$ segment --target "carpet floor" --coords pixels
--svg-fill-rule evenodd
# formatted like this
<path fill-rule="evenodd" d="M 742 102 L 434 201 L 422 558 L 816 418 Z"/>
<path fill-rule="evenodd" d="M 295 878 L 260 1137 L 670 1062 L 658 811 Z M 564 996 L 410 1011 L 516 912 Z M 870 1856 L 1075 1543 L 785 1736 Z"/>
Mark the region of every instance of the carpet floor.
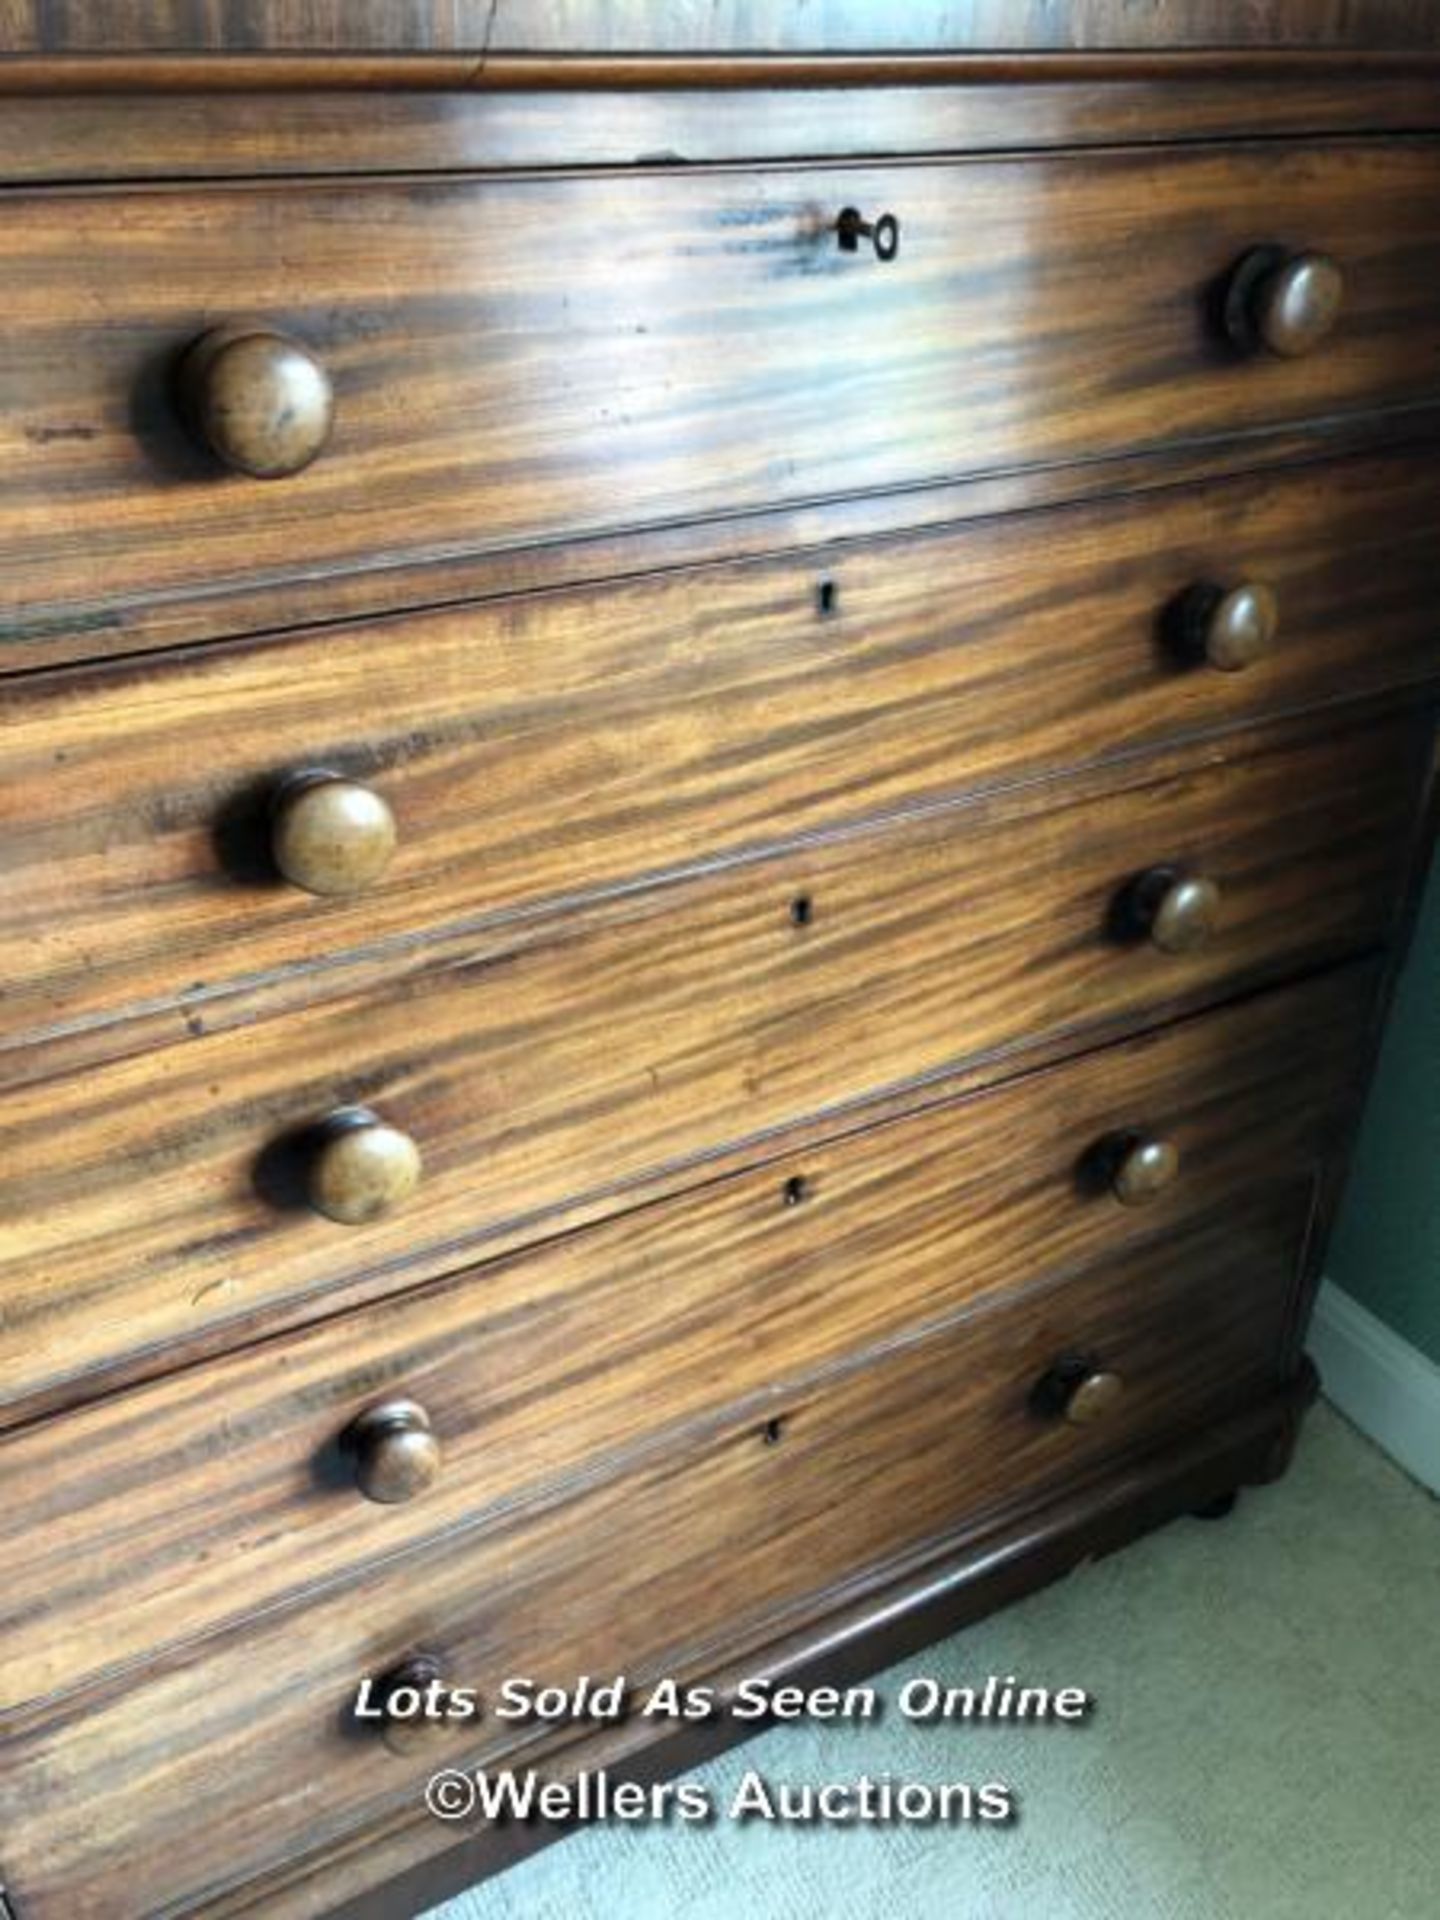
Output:
<path fill-rule="evenodd" d="M 435 1910 L 430 1920 L 932 1920 L 1383 1920 L 1434 1920 L 1440 1913 L 1440 1506 L 1322 1404 L 1308 1422 L 1291 1473 L 1276 1487 L 1248 1492 L 1225 1522 L 1182 1521 L 876 1678 L 880 1698 L 893 1704 L 906 1677 L 925 1674 L 957 1687 L 1012 1673 L 1032 1685 L 1084 1687 L 1095 1699 L 1089 1719 L 1072 1725 L 910 1724 L 892 1711 L 878 1721 L 791 1725 L 768 1732 L 696 1774 L 723 1813 L 711 1827 L 618 1825 L 584 1830 Z M 1004 1780 L 1019 1808 L 1011 1825 L 738 1826 L 722 1815 L 747 1768 L 771 1783 L 852 1780 L 865 1772 L 931 1782 Z"/>

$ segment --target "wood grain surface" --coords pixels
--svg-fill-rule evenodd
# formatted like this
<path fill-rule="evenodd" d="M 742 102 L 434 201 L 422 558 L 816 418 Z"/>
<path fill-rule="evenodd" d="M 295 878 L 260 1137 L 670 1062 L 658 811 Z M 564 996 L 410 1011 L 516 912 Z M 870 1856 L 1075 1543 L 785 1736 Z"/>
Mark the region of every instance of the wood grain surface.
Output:
<path fill-rule="evenodd" d="M 50 637 L 69 646 L 141 611 L 243 583 L 274 586 L 552 539 L 923 483 L 1427 400 L 1440 389 L 1440 159 L 1421 142 L 1099 153 L 1068 159 L 708 172 L 19 195 L 8 201 L 4 256 L 13 295 L 0 395 L 6 462 L 0 489 L 0 652 Z M 337 387 L 335 442 L 305 474 L 269 482 L 218 472 L 179 425 L 171 390 L 177 356 L 206 328 L 235 320 L 293 334 L 325 363 Z M 1335 255 L 1351 289 L 1338 334 L 1309 360 L 1242 362 L 1214 339 L 1215 286 L 1246 248 L 1275 238 Z M 889 265 L 838 250 L 834 221 L 850 205 L 901 220 L 901 252 Z"/>
<path fill-rule="evenodd" d="M 1000 1520 L 1008 1509 L 1260 1399 L 1270 1385 L 1309 1192 L 1283 1186 L 1236 1198 L 1220 1218 L 987 1310 L 806 1388 L 787 1400 L 778 1444 L 747 1417 L 535 1511 L 449 1538 L 393 1562 L 360 1564 L 349 1580 L 295 1608 L 269 1612 L 220 1645 L 183 1650 L 10 1732 L 0 1749 L 8 1783 L 7 1882 L 25 1914 L 76 1920 L 194 1907 L 206 1892 L 408 1803 L 437 1765 L 523 1751 L 514 1726 L 491 1720 L 403 1755 L 355 1730 L 347 1715 L 358 1682 L 422 1648 L 439 1656 L 452 1682 L 489 1690 L 513 1674 L 548 1682 L 622 1672 L 638 1687 L 659 1676 L 697 1677 L 896 1574 L 899 1565 Z M 1092 1349 L 1127 1380 L 1112 1420 L 1081 1429 L 1031 1411 L 1032 1387 L 1060 1352 Z M 183 1829 L 206 1834 L 205 1848 L 177 1848 L 168 1840 Z"/>
<path fill-rule="evenodd" d="M 115 1018 L 140 1005 L 210 1018 L 230 983 L 556 899 L 784 841 L 816 828 L 1295 710 L 1440 676 L 1430 610 L 1440 589 L 1440 474 L 1420 456 L 1253 478 L 750 566 L 727 567 L 23 681 L 0 697 L 0 824 L 6 863 L 0 924 L 0 1054 L 64 1033 L 94 1059 L 134 1043 Z M 323 900 L 280 881 L 270 857 L 271 799 L 286 774 L 323 766 L 373 784 L 400 821 L 400 851 L 381 880 L 354 898 Z M 1173 613 L 1189 586 L 1264 583 L 1278 598 L 1281 637 L 1273 657 L 1238 674 L 1197 666 L 1177 643 Z"/>
<path fill-rule="evenodd" d="M 365 52 L 428 52 L 483 56 L 511 52 L 572 53 L 588 50 L 671 54 L 969 48 L 1032 51 L 1108 48 L 1249 47 L 1422 48 L 1440 46 L 1440 29 L 1414 0 L 1180 0 L 907 0 L 900 6 L 870 0 L 668 0 L 664 6 L 597 0 L 418 0 L 105 0 L 4 0 L 0 5 L 0 53 Z"/>
<path fill-rule="evenodd" d="M 335 61 L 305 85 L 278 86 L 271 62 L 236 87 L 234 60 L 213 62 L 203 76 L 172 73 L 161 99 L 134 86 L 100 91 L 93 62 L 74 75 L 75 91 L 14 92 L 30 67 L 0 64 L 0 177 L 10 182 L 124 181 L 350 174 L 361 152 L 367 171 L 421 173 L 501 167 L 628 166 L 931 154 L 1270 136 L 1422 131 L 1440 126 L 1440 100 L 1431 59 L 1411 54 L 1383 65 L 1342 58 L 1329 66 L 1263 63 L 1224 70 L 1181 60 L 1158 86 L 1150 64 L 1134 74 L 1068 62 L 1037 73 L 1033 61 L 1005 76 L 919 71 L 864 85 L 812 72 L 801 85 L 775 84 L 784 76 L 752 73 L 743 89 L 723 75 L 691 71 L 685 84 L 658 62 L 650 90 L 628 84 L 579 85 L 572 60 L 553 76 L 520 75 L 502 85 L 405 85 L 428 62 L 413 59 L 382 89 Z"/>
<path fill-rule="evenodd" d="M 1378 979 L 1365 964 L 1195 1019 L 983 1094 L 777 1162 L 514 1258 L 40 1424 L 0 1442 L 0 1534 L 15 1547 L 0 1602 L 0 1712 L 208 1630 L 346 1568 L 434 1537 L 461 1520 L 549 1497 L 558 1478 L 614 1470 L 617 1457 L 677 1442 L 683 1430 L 745 1405 L 763 1422 L 803 1373 L 832 1366 L 986 1296 L 1017 1291 L 1143 1240 L 1162 1242 L 1258 1179 L 1279 1184 L 1311 1171 L 1341 1132 L 1356 1093 Z M 400 1395 L 421 1405 L 443 1450 L 438 1482 L 407 1505 L 376 1506 L 361 1497 L 338 1440 L 365 1409 Z M 1146 1206 L 1122 1206 L 1104 1183 L 1101 1144 L 1140 1129 L 1173 1143 L 1182 1163 L 1177 1184 Z"/>
<path fill-rule="evenodd" d="M 426 1745 L 366 1737 L 349 1712 L 357 1682 L 421 1652 L 461 1686 L 594 1673 L 705 1678 L 870 1646 L 881 1621 L 972 1614 L 1286 1461 L 1308 1375 L 1299 1346 L 1374 1032 L 1435 822 L 1435 445 L 1440 415 L 1440 19 L 1406 0 L 1030 0 L 372 4 L 372 0 L 0 0 L 0 155 L 7 324 L 0 379 L 0 1382 L 0 1913 L 36 1920 L 316 1915 L 355 1895 L 367 1920 L 439 1897 L 376 1884 L 441 1847 L 418 1790 L 435 1765 L 612 1752 L 658 1767 L 654 1732 L 479 1728 Z M 1305 360 L 1245 358 L 1221 337 L 1221 289 L 1256 243 L 1333 255 L 1347 295 L 1338 330 Z M 1198 581 L 1275 593 L 1280 650 L 1228 677 L 1180 657 L 1179 595 Z M 1139 875 L 1216 882 L 1220 928 L 1198 952 L 1162 953 L 1134 917 Z M 322 891 L 372 865 L 368 892 L 324 901 L 281 882 L 268 837 L 276 782 L 320 766 L 372 787 L 291 788 L 282 863 Z M 1044 1416 L 1036 1382 L 1071 1359 L 1121 1394 L 1093 1426 Z M 358 1467 L 344 1435 L 403 1396 L 412 1473 Z M 1137 1139 L 1180 1174 L 1144 1207 L 1120 1204 L 1114 1170 Z M 898 259 L 837 246 L 843 208 L 899 220 Z M 184 350 L 215 328 L 230 348 L 189 368 L 201 449 L 176 397 Z M 364 818 L 373 840 L 336 862 L 332 827 Z"/>
<path fill-rule="evenodd" d="M 247 1028 L 211 1033 L 4 1096 L 8 1149 L 0 1189 L 8 1240 L 0 1258 L 0 1380 L 12 1420 L 29 1394 L 86 1391 L 106 1365 L 162 1365 L 198 1340 L 237 1336 L 276 1306 L 309 1311 L 451 1268 L 481 1239 L 533 1239 L 546 1212 L 570 1202 L 615 1209 L 648 1181 L 686 1179 L 728 1143 L 755 1142 L 805 1118 L 844 1117 L 869 1097 L 962 1071 L 994 1079 L 1042 1043 L 1079 1045 L 1376 944 L 1387 936 L 1409 858 L 1408 829 L 1433 736 L 1424 713 L 1197 761 L 1167 781 L 1141 763 L 1090 796 L 1045 783 L 604 903 L 555 923 L 518 922 L 456 946 L 434 945 L 389 985 Z M 417 1142 L 424 1168 L 419 1191 L 400 1212 L 364 1226 L 338 1227 L 303 1204 L 303 1147 L 331 1111 L 364 1105 Z M 1176 863 L 1221 885 L 1222 930 L 1199 952 L 1169 955 L 1124 935 L 1121 909 L 1141 872 Z"/>
<path fill-rule="evenodd" d="M 977 1538 L 904 1570 L 883 1587 L 813 1618 L 767 1644 L 758 1670 L 769 1680 L 804 1686 L 849 1686 L 868 1681 L 994 1612 L 1234 1490 L 1270 1482 L 1316 1392 L 1315 1370 L 1306 1362 L 1276 1393 L 1105 1474 L 1036 1504 Z M 392 1920 L 397 1909 L 424 1912 L 564 1836 L 564 1828 L 515 1827 L 448 1832 L 421 1808 L 403 1808 L 319 1852 L 292 1859 L 210 1905 L 213 1920 L 263 1915 L 266 1920 L 313 1920 L 318 1902 L 336 1920 Z M 562 1776 L 599 1768 L 646 1785 L 694 1769 L 751 1736 L 754 1724 L 724 1719 L 687 1723 L 655 1739 L 653 1727 L 635 1719 L 590 1731 L 555 1758 Z M 722 1694 L 758 1671 L 754 1652 L 715 1676 Z"/>
<path fill-rule="evenodd" d="M 262 637 L 419 608 L 438 611 L 505 596 L 633 579 L 642 575 L 750 558 L 807 555 L 836 544 L 953 527 L 1002 514 L 1142 495 L 1245 473 L 1276 472 L 1392 452 L 1434 452 L 1440 439 L 1439 397 L 1421 404 L 1293 421 L 1283 428 L 1266 425 L 1241 438 L 1208 438 L 1091 461 L 1000 469 L 918 489 L 873 492 L 612 532 L 588 533 L 559 542 L 452 553 L 444 559 L 388 554 L 367 570 L 270 581 L 210 581 L 179 599 L 117 604 L 81 627 L 12 632 L 0 653 L 0 687 L 31 671 L 64 663 L 122 659 L 146 652 L 249 635 Z"/>

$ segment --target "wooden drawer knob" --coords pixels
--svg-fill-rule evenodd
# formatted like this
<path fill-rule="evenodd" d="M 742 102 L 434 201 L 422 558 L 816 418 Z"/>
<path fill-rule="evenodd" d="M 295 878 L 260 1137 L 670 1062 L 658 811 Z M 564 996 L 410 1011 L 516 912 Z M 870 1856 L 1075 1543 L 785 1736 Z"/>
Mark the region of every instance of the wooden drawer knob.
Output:
<path fill-rule="evenodd" d="M 294 885 L 319 896 L 343 896 L 362 892 L 385 872 L 396 846 L 397 830 L 394 815 L 382 796 L 367 786 L 324 771 L 294 775 L 279 787 L 271 810 L 271 851 L 277 869 Z"/>
<path fill-rule="evenodd" d="M 1225 304 L 1225 323 L 1233 341 L 1247 350 L 1263 350 L 1286 359 L 1308 355 L 1330 334 L 1339 316 L 1344 296 L 1343 273 L 1335 260 L 1320 252 L 1292 253 L 1273 245 L 1254 249 L 1239 262 L 1232 276 Z"/>
<path fill-rule="evenodd" d="M 1278 606 L 1275 594 L 1260 582 L 1245 582 L 1228 589 L 1199 584 L 1186 594 L 1185 619 L 1187 636 L 1195 656 L 1222 672 L 1243 671 L 1273 652 L 1278 629 Z"/>
<path fill-rule="evenodd" d="M 440 1445 L 425 1409 L 412 1400 L 398 1399 L 371 1407 L 359 1415 L 344 1435 L 344 1447 L 353 1459 L 357 1487 L 366 1499 L 382 1504 L 403 1504 L 426 1492 L 437 1480 L 442 1460 Z"/>
<path fill-rule="evenodd" d="M 1087 1425 L 1104 1418 L 1116 1408 L 1123 1394 L 1124 1384 L 1120 1374 L 1103 1370 L 1094 1370 L 1086 1373 L 1069 1387 L 1063 1409 L 1063 1417 L 1073 1425 Z"/>
<path fill-rule="evenodd" d="M 400 1756 L 426 1752 L 444 1732 L 445 1722 L 421 1711 L 421 1704 L 428 1699 L 443 1705 L 445 1685 L 445 1666 L 438 1656 L 427 1652 L 416 1652 L 376 1679 L 372 1689 L 373 1702 L 381 1717 L 377 1728 L 388 1749 Z"/>
<path fill-rule="evenodd" d="M 1137 902 L 1150 943 L 1165 953 L 1182 954 L 1199 950 L 1213 938 L 1219 923 L 1221 892 L 1216 882 L 1203 876 L 1178 872 L 1171 869 L 1157 869 L 1142 877 L 1137 892 Z"/>
<path fill-rule="evenodd" d="M 1152 1200 L 1174 1184 L 1180 1172 L 1180 1155 L 1174 1144 L 1162 1138 L 1138 1134 L 1119 1144 L 1111 1182 L 1113 1194 L 1125 1205 L 1142 1205 Z"/>
<path fill-rule="evenodd" d="M 1124 1394 L 1123 1376 L 1106 1368 L 1092 1356 L 1072 1354 L 1063 1356 L 1041 1379 L 1032 1396 L 1032 1403 L 1038 1411 L 1052 1418 L 1061 1418 L 1073 1425 L 1088 1425 L 1112 1413 Z"/>
<path fill-rule="evenodd" d="M 188 350 L 180 366 L 181 400 L 195 433 L 226 467 L 261 479 L 291 476 L 309 465 L 327 445 L 333 421 L 334 403 L 331 381 L 323 366 L 303 344 L 279 333 L 256 328 L 222 327 L 202 336 Z"/>
<path fill-rule="evenodd" d="M 427 1652 L 417 1652 L 407 1657 L 383 1675 L 375 1690 L 382 1696 L 382 1703 L 388 1708 L 399 1708 L 398 1696 L 411 1692 L 422 1695 L 436 1686 L 444 1684 L 444 1666 L 438 1656 Z"/>
<path fill-rule="evenodd" d="M 412 1139 L 364 1108 L 340 1109 L 323 1123 L 307 1173 L 306 1190 L 311 1206 L 325 1217 L 342 1224 L 363 1224 L 384 1216 L 411 1196 L 417 1187 L 421 1169 L 420 1153 Z"/>

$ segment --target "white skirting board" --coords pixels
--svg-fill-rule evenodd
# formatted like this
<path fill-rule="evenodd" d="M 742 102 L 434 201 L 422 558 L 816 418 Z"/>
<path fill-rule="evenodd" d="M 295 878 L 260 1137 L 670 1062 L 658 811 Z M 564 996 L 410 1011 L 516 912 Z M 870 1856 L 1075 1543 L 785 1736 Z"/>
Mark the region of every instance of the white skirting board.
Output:
<path fill-rule="evenodd" d="M 1432 1492 L 1440 1495 L 1440 1368 L 1370 1312 L 1327 1280 L 1320 1288 L 1307 1344 L 1321 1375 L 1325 1395 L 1348 1419 Z"/>

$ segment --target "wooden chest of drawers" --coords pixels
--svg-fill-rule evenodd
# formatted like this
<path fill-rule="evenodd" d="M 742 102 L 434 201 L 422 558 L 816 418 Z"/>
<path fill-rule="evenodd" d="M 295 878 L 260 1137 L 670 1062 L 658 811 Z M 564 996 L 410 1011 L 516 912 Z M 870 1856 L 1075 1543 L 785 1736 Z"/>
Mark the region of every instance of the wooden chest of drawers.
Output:
<path fill-rule="evenodd" d="M 436 1765 L 678 1766 L 739 1728 L 360 1725 L 356 1690 L 410 1674 L 490 1695 L 506 1680 L 853 1672 L 1284 1466 L 1313 1383 L 1303 1329 L 1379 1021 L 1429 847 L 1440 570 L 1440 30 L 1415 6 L 999 8 L 773 8 L 429 7 L 11 8 L 0 17 L 0 142 L 8 321 L 0 362 L 0 1114 L 0 1904 L 14 1916 L 402 1914 L 508 1856 L 514 1833 L 443 1826 L 421 1796 Z"/>

